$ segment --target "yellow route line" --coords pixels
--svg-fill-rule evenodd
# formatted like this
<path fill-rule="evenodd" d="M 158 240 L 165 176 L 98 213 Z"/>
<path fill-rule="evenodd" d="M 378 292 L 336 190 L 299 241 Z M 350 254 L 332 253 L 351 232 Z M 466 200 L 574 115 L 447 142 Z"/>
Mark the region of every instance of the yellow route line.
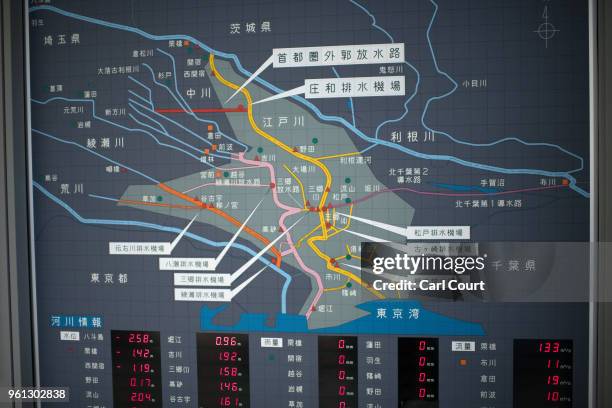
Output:
<path fill-rule="evenodd" d="M 352 254 L 352 253 L 348 244 L 345 244 L 346 249 L 347 251 L 347 255 L 348 255 L 353 259 L 361 260 L 362 258 L 359 256 Z"/>
<path fill-rule="evenodd" d="M 297 151 L 260 129 L 254 119 L 253 115 L 252 98 L 246 86 L 241 91 L 247 102 L 247 113 L 249 122 L 254 131 L 273 144 L 290 154 L 296 157 L 313 164 L 321 169 L 325 175 L 325 183 L 324 190 L 319 204 L 319 212 L 320 227 L 323 234 L 319 236 L 309 238 L 307 242 L 311 248 L 320 258 L 324 260 L 329 270 L 345 275 L 364 287 L 376 296 L 380 298 L 384 298 L 384 296 L 372 288 L 351 272 L 335 267 L 329 263 L 329 257 L 321 252 L 314 242 L 328 239 L 327 229 L 325 225 L 324 213 L 320 208 L 325 204 L 331 188 L 332 180 L 332 176 L 328 168 L 316 158 L 313 158 Z M 209 60 L 210 67 L 216 79 L 226 86 L 234 90 L 238 89 L 239 86 L 225 79 L 216 69 L 214 59 L 214 54 L 210 53 Z"/>
<path fill-rule="evenodd" d="M 275 145 L 292 155 L 317 166 L 322 170 L 326 177 L 324 190 L 319 204 L 319 208 L 325 203 L 332 183 L 332 175 L 326 166 L 316 159 L 301 153 L 295 150 L 279 140 L 270 135 L 258 127 L 253 117 L 252 98 L 246 87 L 241 90 L 247 101 L 247 113 L 249 122 L 254 131 Z M 209 62 L 212 71 L 220 82 L 234 90 L 239 88 L 239 86 L 228 81 L 217 71 L 214 62 L 214 54 L 210 53 Z M 327 230 L 325 227 L 325 222 L 322 211 L 319 211 L 319 218 L 321 225 L 324 238 L 327 239 Z"/>
<path fill-rule="evenodd" d="M 307 209 L 306 202 L 305 191 L 302 183 L 298 177 L 289 168 L 286 164 L 283 164 L 283 166 L 298 183 L 300 188 L 301 195 L 303 200 L 304 209 Z"/>
<path fill-rule="evenodd" d="M 335 231 L 329 235 L 330 238 L 349 228 L 350 226 L 351 219 L 350 217 L 346 217 L 348 218 L 347 223 L 345 226 L 339 229 L 336 228 L 336 231 Z M 349 210 L 349 216 L 352 216 L 353 208 L 354 205 L 351 204 Z"/>
<path fill-rule="evenodd" d="M 291 147 L 260 129 L 254 119 L 253 115 L 252 98 L 247 88 L 246 87 L 241 90 L 247 101 L 247 113 L 250 124 L 255 131 L 270 142 L 284 150 L 291 155 L 313 164 L 322 170 L 326 177 L 325 185 L 319 207 L 325 203 L 332 183 L 332 176 L 328 168 L 317 159 L 301 153 L 295 150 Z M 210 53 L 209 62 L 211 69 L 214 73 L 216 78 L 223 84 L 235 90 L 239 88 L 239 86 L 228 81 L 217 71 L 214 62 L 214 54 Z M 325 225 L 322 212 L 320 212 L 320 219 L 324 232 L 325 230 Z"/>
<path fill-rule="evenodd" d="M 384 296 L 382 294 L 370 286 L 366 283 L 359 277 L 351 272 L 338 267 L 333 266 L 329 261 L 330 258 L 325 255 L 313 242 L 324 240 L 320 235 L 316 237 L 311 237 L 308 241 L 309 245 L 318 256 L 325 261 L 328 269 L 343 275 L 346 276 L 365 288 L 378 298 L 383 300 Z"/>
<path fill-rule="evenodd" d="M 346 288 L 346 286 L 350 281 L 350 279 L 346 279 L 348 280 L 342 285 L 336 287 L 326 288 L 325 287 L 324 292 L 328 292 L 340 290 Z"/>
<path fill-rule="evenodd" d="M 318 225 L 315 227 L 309 232 L 300 238 L 296 243 L 295 247 L 297 248 L 301 246 L 302 241 L 309 237 L 311 235 L 319 229 L 322 227 L 319 225 Z"/>
<path fill-rule="evenodd" d="M 343 157 L 358 155 L 361 153 L 357 151 L 356 152 L 352 152 L 344 153 L 337 154 L 324 156 L 320 156 L 315 159 L 319 160 L 325 160 Z"/>

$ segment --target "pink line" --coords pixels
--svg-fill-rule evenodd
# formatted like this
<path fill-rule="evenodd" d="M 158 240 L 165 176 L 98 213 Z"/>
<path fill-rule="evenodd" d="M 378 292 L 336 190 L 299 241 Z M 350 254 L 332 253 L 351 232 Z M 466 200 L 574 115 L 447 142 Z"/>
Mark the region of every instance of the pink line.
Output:
<path fill-rule="evenodd" d="M 225 168 L 222 170 L 227 171 L 247 170 L 249 169 L 258 168 L 261 166 L 244 166 L 246 167 Z M 217 185 L 214 183 L 208 183 L 206 184 L 202 184 L 202 185 L 191 188 L 185 191 L 183 191 L 183 193 L 187 193 L 199 188 L 204 187 L 211 185 Z M 231 156 L 236 156 L 233 158 L 238 158 L 238 155 L 234 153 L 230 153 Z"/>
<path fill-rule="evenodd" d="M 271 163 L 251 160 L 244 158 L 244 153 L 238 153 L 238 160 L 246 164 L 254 165 L 260 167 L 267 167 L 270 173 L 271 182 L 275 183 L 276 181 L 274 168 Z M 301 211 L 303 209 L 288 206 L 284 204 L 279 200 L 278 195 L 277 188 L 271 189 L 274 201 L 277 206 L 287 211 L 292 211 L 292 215 Z M 287 234 L 288 237 L 291 234 Z M 281 225 L 281 227 L 285 227 Z"/>
<path fill-rule="evenodd" d="M 254 168 L 258 168 L 260 166 L 244 166 L 244 167 L 226 168 L 222 169 L 224 170 L 229 171 L 241 170 L 245 170 Z M 234 154 L 232 153 L 232 155 L 236 155 Z"/>
<path fill-rule="evenodd" d="M 220 184 L 213 182 L 209 183 L 206 183 L 192 188 L 182 192 L 185 194 L 193 191 L 197 189 L 202 188 L 209 186 L 226 187 L 268 187 L 270 186 L 259 184 L 231 184 L 233 183 L 227 184 Z"/>
<path fill-rule="evenodd" d="M 281 255 L 283 256 L 287 253 L 293 253 L 294 257 L 301 268 L 307 273 L 313 276 L 317 283 L 317 292 L 311 304 L 306 312 L 306 318 L 309 318 L 315 305 L 317 304 L 323 293 L 323 284 L 320 275 L 315 271 L 310 268 L 304 263 L 294 245 L 290 233 L 286 233 L 287 241 L 290 249 Z M 279 224 L 284 230 L 286 227 L 284 223 L 286 218 L 292 215 L 302 212 L 303 209 L 287 206 L 279 201 L 277 189 L 273 187 L 272 191 L 274 203 L 280 208 L 286 210 L 281 216 L 279 220 Z M 238 153 L 238 159 L 245 164 L 254 165 L 261 167 L 267 167 L 270 173 L 271 183 L 276 181 L 274 168 L 269 162 L 254 161 L 246 159 L 243 153 Z"/>

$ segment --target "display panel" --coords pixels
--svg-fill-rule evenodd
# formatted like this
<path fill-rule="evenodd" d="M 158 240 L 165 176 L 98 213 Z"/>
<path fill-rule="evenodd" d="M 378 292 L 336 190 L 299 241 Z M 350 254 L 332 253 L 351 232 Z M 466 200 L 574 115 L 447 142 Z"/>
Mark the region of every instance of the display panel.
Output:
<path fill-rule="evenodd" d="M 588 1 L 358 1 L 80 1 L 56 0 L 28 2 L 29 51 L 32 274 L 37 353 L 34 360 L 41 385 L 70 387 L 70 407 L 456 407 L 496 408 L 587 407 L 589 388 L 589 245 L 590 223 L 589 44 Z M 547 347 L 559 351 L 559 366 L 546 355 Z M 137 337 L 155 340 L 150 344 L 132 343 Z"/>

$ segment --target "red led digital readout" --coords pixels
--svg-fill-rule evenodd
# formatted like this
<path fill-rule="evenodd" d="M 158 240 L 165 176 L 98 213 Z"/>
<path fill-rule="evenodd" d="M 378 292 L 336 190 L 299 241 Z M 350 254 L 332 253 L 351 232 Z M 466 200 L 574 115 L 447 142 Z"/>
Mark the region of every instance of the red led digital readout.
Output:
<path fill-rule="evenodd" d="M 220 346 L 236 346 L 238 345 L 238 341 L 236 337 L 234 336 L 216 336 L 215 339 L 215 345 Z"/>
<path fill-rule="evenodd" d="M 357 407 L 357 338 L 352 336 L 335 337 L 333 336 L 322 336 L 318 338 L 319 386 L 319 408 L 348 408 Z"/>
<path fill-rule="evenodd" d="M 343 383 L 347 380 L 346 369 L 343 367 L 346 365 L 347 355 L 343 353 L 346 349 L 346 340 L 342 338 L 338 339 L 337 348 L 340 353 L 338 357 L 338 365 L 339 365 L 337 377 L 339 381 L 338 390 L 338 396 L 342 397 L 338 403 L 338 408 L 346 408 L 347 404 L 346 400 L 342 399 L 347 396 L 347 385 Z"/>
<path fill-rule="evenodd" d="M 113 373 L 113 384 L 114 406 L 118 408 L 133 408 L 159 406 L 161 402 L 161 371 L 159 332 L 123 331 L 112 331 Z"/>
<path fill-rule="evenodd" d="M 201 333 L 197 335 L 198 355 L 198 373 L 199 377 L 198 388 L 199 405 L 209 407 L 225 407 L 244 408 L 250 405 L 249 391 L 248 354 L 248 336 L 240 334 L 233 335 L 227 334 L 215 334 Z"/>
<path fill-rule="evenodd" d="M 219 376 L 222 377 L 237 377 L 238 375 L 238 367 L 235 367 L 223 366 L 219 368 Z"/>
<path fill-rule="evenodd" d="M 128 342 L 131 343 L 146 344 L 150 344 L 152 340 L 150 334 L 146 333 L 139 332 L 135 332 L 133 333 L 129 333 L 128 338 Z"/>
<path fill-rule="evenodd" d="M 528 339 L 516 339 L 514 343 L 514 408 L 541 407 L 559 408 L 572 407 L 573 369 L 573 345 L 571 340 L 550 340 Z"/>
<path fill-rule="evenodd" d="M 560 375 L 557 374 L 560 366 L 560 360 L 558 359 L 552 360 L 547 358 L 546 363 L 546 387 L 547 385 L 546 398 L 546 402 L 559 402 L 561 397 L 558 388 L 560 384 Z M 556 341 L 540 341 L 537 352 L 547 354 L 559 354 L 561 349 L 560 342 Z"/>
<path fill-rule="evenodd" d="M 409 406 L 416 404 L 429 407 L 437 407 L 438 395 L 438 346 L 439 340 L 436 338 L 398 338 L 398 397 L 400 406 Z"/>
<path fill-rule="evenodd" d="M 132 357 L 135 358 L 150 358 L 152 357 L 151 350 L 148 348 L 139 348 L 137 347 L 132 349 Z"/>
<path fill-rule="evenodd" d="M 427 356 L 419 353 L 427 353 L 428 347 L 427 340 L 419 340 L 418 344 L 418 348 L 419 354 L 417 354 L 417 366 L 419 367 L 417 376 L 417 380 L 419 384 L 418 391 L 418 398 L 422 400 L 427 399 L 428 392 L 427 387 L 427 382 L 428 374 L 425 369 L 427 365 Z"/>
<path fill-rule="evenodd" d="M 543 342 L 539 342 L 538 351 L 538 352 L 543 353 L 559 353 L 560 351 L 560 342 L 556 341 L 541 341 Z"/>

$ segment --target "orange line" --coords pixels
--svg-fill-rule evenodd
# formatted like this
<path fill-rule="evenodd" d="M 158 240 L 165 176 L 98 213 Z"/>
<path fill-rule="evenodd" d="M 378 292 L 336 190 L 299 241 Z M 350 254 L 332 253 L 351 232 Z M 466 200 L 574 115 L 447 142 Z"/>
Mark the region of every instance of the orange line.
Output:
<path fill-rule="evenodd" d="M 191 203 L 203 209 L 209 210 L 215 214 L 220 216 L 239 228 L 242 224 L 240 221 L 211 205 L 207 205 L 200 201 L 178 191 L 163 183 L 159 183 L 158 186 L 163 190 L 173 195 Z M 257 239 L 267 245 L 271 242 L 268 239 L 258 233 L 246 225 L 243 230 Z M 270 251 L 276 256 L 275 263 L 279 268 L 281 264 L 282 256 L 279 250 L 273 247 Z"/>

